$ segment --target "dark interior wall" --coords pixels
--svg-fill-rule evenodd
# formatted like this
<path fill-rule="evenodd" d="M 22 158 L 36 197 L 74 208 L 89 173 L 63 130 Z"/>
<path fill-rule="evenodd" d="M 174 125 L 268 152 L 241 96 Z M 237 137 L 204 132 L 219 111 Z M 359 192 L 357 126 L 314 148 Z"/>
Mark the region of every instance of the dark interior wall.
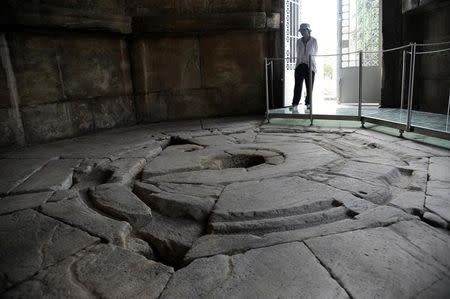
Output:
<path fill-rule="evenodd" d="M 139 1 L 111 0 L 88 1 L 78 0 L 40 0 L 10 1 L 2 3 L 1 23 L 6 30 L 0 33 L 2 62 L 0 70 L 0 146 L 33 143 L 75 136 L 104 129 L 146 122 L 202 117 L 232 115 L 263 112 L 264 102 L 263 59 L 275 44 L 269 41 L 279 29 L 278 1 L 262 0 L 185 0 L 143 0 Z"/>
<path fill-rule="evenodd" d="M 398 0 L 394 1 L 383 1 L 383 48 L 390 48 L 414 42 L 421 43 L 432 43 L 450 41 L 450 0 L 441 1 L 437 0 L 425 1 Z M 450 87 L 450 51 L 438 54 L 418 55 L 416 61 L 413 108 L 418 110 L 446 114 Z M 399 107 L 400 103 L 401 77 L 401 55 L 385 55 L 383 63 L 384 70 L 383 77 L 382 107 Z M 448 48 L 450 44 L 434 47 L 418 47 L 417 52 Z"/>

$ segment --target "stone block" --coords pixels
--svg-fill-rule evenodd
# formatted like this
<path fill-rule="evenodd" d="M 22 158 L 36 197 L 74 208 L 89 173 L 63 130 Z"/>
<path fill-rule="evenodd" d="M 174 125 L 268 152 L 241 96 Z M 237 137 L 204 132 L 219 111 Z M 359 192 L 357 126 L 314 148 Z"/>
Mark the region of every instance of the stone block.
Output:
<path fill-rule="evenodd" d="M 81 160 L 75 159 L 57 159 L 49 162 L 41 169 L 35 173 L 24 182 L 12 191 L 14 193 L 23 193 L 47 191 L 66 190 L 72 186 L 73 180 L 72 181 L 74 169 L 80 164 Z"/>
<path fill-rule="evenodd" d="M 0 194 L 7 194 L 31 176 L 45 165 L 50 159 L 0 159 Z"/>
<path fill-rule="evenodd" d="M 56 139 L 69 137 L 74 135 L 71 119 L 71 114 L 69 109 L 67 103 L 53 103 L 51 104 L 45 104 L 37 106 L 23 107 L 21 110 L 25 134 L 27 142 L 34 143 Z"/>
<path fill-rule="evenodd" d="M 374 229 L 360 230 L 307 240 L 306 244 L 323 264 L 342 285 L 352 297 L 374 297 L 391 298 L 410 297 L 419 295 L 422 290 L 429 289 L 444 292 L 450 281 L 446 268 L 434 259 L 432 255 L 412 245 L 407 239 L 387 228 L 376 228 Z M 445 282 L 442 286 L 435 283 L 441 280 Z M 419 241 L 420 246 L 425 242 Z"/>
<path fill-rule="evenodd" d="M 263 75 L 261 63 L 264 59 L 264 34 L 256 32 L 230 32 L 226 33 L 220 33 L 207 35 L 200 37 L 200 45 L 202 72 L 202 87 L 238 86 L 244 82 L 247 84 L 260 84 L 263 80 Z"/>
<path fill-rule="evenodd" d="M 74 135 L 79 135 L 93 132 L 95 128 L 94 123 L 93 114 L 91 109 L 92 105 L 90 101 L 87 100 L 83 101 L 77 101 L 69 102 L 66 104 L 69 108 L 71 117 L 71 121 Z"/>
<path fill-rule="evenodd" d="M 251 12 L 245 13 L 239 12 L 237 13 L 219 13 L 196 15 L 171 15 L 144 17 L 135 22 L 134 31 L 141 33 L 158 33 L 177 32 L 181 33 L 188 32 L 202 32 L 240 30 L 265 30 L 267 21 L 265 12 Z"/>
<path fill-rule="evenodd" d="M 20 99 L 22 105 L 26 105 L 55 102 L 64 98 L 64 88 L 61 76 L 60 59 L 58 53 L 58 44 L 53 36 L 31 33 L 11 33 L 6 35 L 10 49 L 11 61 L 15 73 L 17 88 Z"/>
<path fill-rule="evenodd" d="M 168 107 L 164 97 L 160 97 L 160 92 L 152 93 L 146 94 L 136 95 L 136 107 L 138 122 L 142 123 L 149 122 L 157 122 L 167 120 L 167 111 Z"/>
<path fill-rule="evenodd" d="M 136 87 L 137 93 L 146 95 L 152 92 L 163 90 L 171 90 L 199 88 L 200 84 L 199 42 L 197 37 L 164 37 L 162 38 L 142 38 L 136 41 L 133 46 L 133 56 Z"/>
<path fill-rule="evenodd" d="M 50 216 L 63 222 L 79 228 L 91 234 L 99 237 L 111 243 L 121 246 L 125 246 L 126 240 L 131 232 L 131 227 L 127 222 L 115 220 L 102 215 L 91 209 L 87 206 L 79 196 L 75 197 L 69 197 L 56 202 L 48 202 L 41 206 L 40 210 L 45 214 Z"/>
<path fill-rule="evenodd" d="M 185 119 L 208 117 L 216 116 L 223 114 L 224 108 L 231 103 L 226 103 L 219 97 L 216 89 L 195 89 L 189 90 L 175 94 L 165 93 L 160 94 L 166 103 L 168 120 Z"/>
<path fill-rule="evenodd" d="M 147 259 L 140 255 L 112 245 L 99 245 L 90 248 L 86 251 L 68 258 L 59 264 L 49 268 L 35 276 L 32 281 L 28 281 L 7 292 L 5 297 L 10 298 L 23 297 L 66 298 L 84 298 L 91 297 L 95 294 L 103 298 L 158 298 L 173 273 L 173 268 L 164 265 Z"/>
<path fill-rule="evenodd" d="M 52 196 L 53 192 L 42 192 L 38 193 L 34 193 L 8 196 L 0 200 L 0 215 L 6 214 L 17 211 L 22 210 L 38 207 L 43 204 Z"/>
<path fill-rule="evenodd" d="M 130 96 L 124 96 L 120 97 L 108 98 L 103 98 L 93 101 L 93 110 L 95 125 L 95 129 L 104 129 L 125 126 L 135 124 L 135 114 L 133 102 Z"/>
<path fill-rule="evenodd" d="M 12 115 L 12 111 L 8 108 L 0 108 L 0 147 L 12 145 L 16 143 L 16 139 L 14 131 L 14 124 L 15 120 Z"/>
<path fill-rule="evenodd" d="M 348 294 L 330 275 L 317 259 L 303 243 L 295 242 L 296 243 L 285 244 L 259 249 L 251 250 L 243 254 L 237 254 L 232 256 L 218 255 L 208 258 L 195 260 L 191 264 L 175 273 L 162 294 L 161 298 L 179 298 L 183 297 L 194 298 L 206 297 L 217 298 L 349 298 Z"/>
<path fill-rule="evenodd" d="M 132 0 L 127 2 L 127 10 L 129 15 L 138 16 L 178 15 L 202 15 L 214 13 L 225 13 L 248 12 L 260 12 L 265 10 L 265 1 L 263 0 L 213 0 L 204 1 L 192 0 L 179 1 L 169 0 L 154 0 L 150 1 Z"/>
<path fill-rule="evenodd" d="M 264 96 L 263 91 L 262 80 L 261 82 L 250 84 L 243 83 L 235 85 L 226 85 L 220 89 L 220 97 L 222 102 L 226 104 L 221 111 L 222 111 L 221 115 L 240 115 L 259 114 L 263 114 L 265 108 L 264 105 Z"/>
<path fill-rule="evenodd" d="M 103 97 L 115 97 L 123 95 L 128 95 L 132 93 L 128 51 L 126 43 L 123 39 L 92 35 L 72 35 L 58 39 L 61 68 L 61 76 L 64 83 L 64 93 L 67 98 L 72 99 L 81 99 Z"/>
<path fill-rule="evenodd" d="M 138 227 L 136 228 L 136 232 L 144 239 L 150 243 L 157 252 L 157 255 L 167 263 L 174 265 L 178 264 L 186 253 L 191 247 L 195 240 L 199 238 L 203 232 L 203 226 L 194 221 L 186 218 L 175 218 L 169 217 L 153 212 L 152 222 L 144 226 Z"/>
<path fill-rule="evenodd" d="M 90 196 L 92 201 L 97 208 L 114 217 L 125 220 L 132 224 L 133 226 L 146 225 L 152 221 L 151 212 L 150 208 L 127 188 L 119 184 L 111 183 L 100 185 L 90 190 Z"/>
<path fill-rule="evenodd" d="M 46 0 L 38 2 L 30 1 L 8 1 L 7 14 L 15 17 L 6 18 L 5 23 L 13 25 L 19 25 L 45 27 L 54 27 L 74 29 L 83 29 L 107 31 L 126 33 L 131 33 L 131 18 L 125 15 L 125 2 L 121 0 L 101 0 L 93 2 L 79 1 L 51 1 Z"/>
<path fill-rule="evenodd" d="M 10 101 L 10 95 L 7 78 L 5 69 L 3 64 L 4 63 L 0 64 L 0 109 L 4 108 L 8 108 L 11 106 Z"/>

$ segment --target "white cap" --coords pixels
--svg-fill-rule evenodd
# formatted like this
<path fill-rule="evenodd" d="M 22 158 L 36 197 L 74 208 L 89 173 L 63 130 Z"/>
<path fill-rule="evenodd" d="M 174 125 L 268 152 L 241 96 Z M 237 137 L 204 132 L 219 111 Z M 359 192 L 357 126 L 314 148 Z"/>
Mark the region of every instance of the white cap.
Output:
<path fill-rule="evenodd" d="M 303 29 L 305 29 L 309 31 L 310 32 L 312 31 L 310 25 L 307 23 L 302 23 L 300 26 L 299 31 Z"/>

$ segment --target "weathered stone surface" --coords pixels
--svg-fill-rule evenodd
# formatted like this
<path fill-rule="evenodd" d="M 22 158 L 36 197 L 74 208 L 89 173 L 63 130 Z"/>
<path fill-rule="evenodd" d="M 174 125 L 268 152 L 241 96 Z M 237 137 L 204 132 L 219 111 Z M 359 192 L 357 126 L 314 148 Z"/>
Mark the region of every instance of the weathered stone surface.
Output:
<path fill-rule="evenodd" d="M 410 213 L 415 214 L 422 214 L 424 209 L 425 199 L 425 191 L 410 191 L 400 190 L 397 195 L 396 193 L 390 203 Z"/>
<path fill-rule="evenodd" d="M 210 197 L 201 197 L 183 194 L 184 193 L 173 193 L 160 190 L 155 186 L 144 183 L 136 182 L 134 186 L 134 192 L 149 206 L 161 213 L 170 217 L 186 217 L 186 216 L 198 221 L 204 221 L 208 218 L 215 203 L 214 199 Z"/>
<path fill-rule="evenodd" d="M 110 183 L 117 183 L 125 185 L 131 184 L 134 178 L 141 172 L 144 167 L 146 163 L 146 159 L 142 158 L 130 158 L 126 159 L 119 159 L 112 162 L 101 168 L 112 172 L 112 176 L 109 180 Z"/>
<path fill-rule="evenodd" d="M 60 159 L 51 161 L 45 165 L 42 169 L 38 171 L 29 178 L 23 183 L 12 191 L 15 193 L 36 192 L 42 191 L 53 190 L 60 190 L 69 189 L 72 185 L 73 172 L 74 168 L 78 166 L 81 161 L 77 159 Z"/>
<path fill-rule="evenodd" d="M 423 215 L 423 220 L 431 225 L 443 228 L 447 228 L 449 227 L 448 222 L 437 215 L 433 213 L 429 212 L 425 212 Z"/>
<path fill-rule="evenodd" d="M 449 289 L 444 285 L 435 284 L 440 280 L 447 281 L 447 287 L 450 283 L 450 278 L 446 275 L 447 270 L 436 262 L 431 256 L 420 250 L 402 237 L 387 228 L 376 228 L 367 230 L 359 230 L 336 235 L 317 238 L 305 241 L 307 245 L 317 257 L 341 283 L 352 297 L 374 297 L 393 298 L 417 296 L 422 290 L 440 288 L 440 292 Z"/>
<path fill-rule="evenodd" d="M 197 15 L 195 18 L 187 16 L 159 16 L 145 17 L 141 19 L 137 19 L 137 23 L 135 27 L 137 32 L 152 33 L 181 32 L 215 31 L 232 30 L 261 30 L 266 28 L 266 16 L 265 12 L 253 12 L 249 13 L 238 13 L 216 14 L 209 14 Z"/>
<path fill-rule="evenodd" d="M 358 215 L 353 219 L 347 219 L 334 222 L 306 228 L 266 234 L 262 236 L 254 236 L 249 233 L 244 235 L 221 235 L 219 234 L 207 235 L 200 237 L 186 255 L 184 260 L 189 261 L 197 258 L 221 254 L 233 254 L 237 252 L 243 252 L 249 249 L 258 248 L 305 240 L 321 236 L 331 235 L 344 232 L 389 225 L 400 221 L 417 220 L 417 217 L 407 214 L 401 210 L 393 207 L 385 206 L 379 206 L 368 210 Z"/>
<path fill-rule="evenodd" d="M 96 3 L 76 2 L 46 2 L 39 5 L 33 5 L 29 2 L 19 2 L 11 1 L 6 8 L 8 15 L 13 15 L 15 16 L 7 19 L 7 24 L 12 25 L 24 25 L 30 27 L 39 27 L 62 28 L 80 30 L 89 30 L 127 33 L 131 33 L 131 18 L 124 15 L 125 11 L 125 3 L 118 1 L 97 1 Z"/>
<path fill-rule="evenodd" d="M 88 232 L 103 239 L 120 246 L 125 246 L 127 236 L 131 233 L 131 227 L 127 222 L 119 221 L 103 216 L 86 206 L 78 195 L 77 197 L 71 197 L 55 202 L 49 202 L 41 206 L 41 211 L 45 214 Z"/>
<path fill-rule="evenodd" d="M 219 255 L 210 258 L 194 260 L 189 266 L 176 272 L 162 294 L 162 298 L 177 298 L 181 297 L 196 298 L 202 297 L 225 298 L 272 298 L 276 297 L 341 298 L 348 298 L 347 294 L 329 274 L 304 244 L 300 243 L 292 243 L 248 251 L 244 254 L 235 255 L 230 257 Z"/>
<path fill-rule="evenodd" d="M 32 143 L 36 143 L 56 139 L 67 138 L 75 135 L 71 121 L 72 117 L 70 113 L 70 104 L 65 102 L 63 103 L 47 103 L 35 106 L 26 106 L 21 109 L 24 129 L 27 142 Z M 34 73 L 33 76 L 37 76 Z"/>
<path fill-rule="evenodd" d="M 45 165 L 50 160 L 46 159 L 1 159 L 0 162 L 0 194 L 7 194 L 16 187 L 27 179 L 33 174 Z"/>
<path fill-rule="evenodd" d="M 161 183 L 157 185 L 158 189 L 166 192 L 183 194 L 188 195 L 202 197 L 208 197 L 217 198 L 223 190 L 223 187 L 219 186 L 202 185 L 192 184 L 179 184 L 165 183 Z M 151 184 L 147 184 L 147 186 L 149 185 Z"/>
<path fill-rule="evenodd" d="M 450 197 L 444 198 L 436 196 L 427 196 L 425 202 L 425 208 L 434 213 L 445 220 L 450 223 Z"/>
<path fill-rule="evenodd" d="M 201 88 L 200 79 L 199 42 L 197 37 L 186 36 L 184 37 L 139 38 L 133 45 L 133 62 L 135 70 L 135 77 L 137 92 L 140 94 L 146 94 L 163 90 Z"/>
<path fill-rule="evenodd" d="M 219 229 L 216 224 L 226 231 L 228 226 L 231 232 L 238 228 L 232 229 L 236 225 L 246 230 L 252 228 L 256 231 L 260 228 L 265 230 L 272 226 L 276 230 L 295 229 L 302 225 L 320 224 L 321 221 L 327 222 L 339 220 L 346 218 L 346 208 L 337 208 L 345 198 L 353 199 L 350 193 L 337 190 L 326 185 L 306 180 L 299 177 L 282 177 L 257 181 L 253 181 L 229 184 L 223 191 L 214 209 L 212 216 L 212 223 L 214 230 Z"/>
<path fill-rule="evenodd" d="M 310 143 L 281 143 L 279 144 L 272 144 L 269 149 L 265 144 L 241 144 L 228 148 L 221 148 L 223 152 L 230 150 L 262 150 L 274 152 L 273 156 L 277 156 L 277 153 L 282 152 L 285 158 L 284 163 L 276 165 L 266 164 L 262 164 L 257 167 L 243 168 L 245 165 L 240 168 L 231 168 L 221 169 L 217 166 L 224 156 L 208 157 L 203 158 L 210 169 L 192 171 L 196 168 L 189 167 L 190 171 L 181 172 L 155 176 L 146 175 L 145 169 L 143 175 L 144 182 L 165 182 L 203 184 L 213 185 L 241 181 L 253 180 L 282 175 L 296 173 L 304 170 L 313 169 L 339 159 L 339 156 L 317 145 Z M 195 155 L 198 161 L 201 150 L 197 154 L 189 153 L 182 153 L 186 160 Z M 183 171 L 182 167 L 178 165 L 178 171 Z M 187 161 L 180 165 L 188 165 Z M 182 160 L 179 154 L 177 160 Z M 218 168 L 220 170 L 211 170 Z"/>
<path fill-rule="evenodd" d="M 53 102 L 63 97 L 63 92 L 61 88 L 58 67 L 58 61 L 56 57 L 57 44 L 52 36 L 44 35 L 38 35 L 30 33 L 23 32 L 19 33 L 13 33 L 6 36 L 10 47 L 11 62 L 13 67 L 16 80 L 17 88 L 21 100 L 21 104 L 26 105 Z M 40 76 L 35 75 L 40 73 Z"/>
<path fill-rule="evenodd" d="M 230 134 L 229 136 L 233 138 L 237 143 L 246 144 L 255 142 L 255 141 L 257 134 L 254 130 L 246 130 L 246 131 L 242 133 L 238 133 Z"/>
<path fill-rule="evenodd" d="M 436 261 L 450 269 L 450 234 L 444 231 L 439 230 L 419 221 L 401 221 L 388 227 L 408 240 L 427 254 L 432 256 Z"/>
<path fill-rule="evenodd" d="M 161 146 L 164 144 L 162 142 L 152 141 L 142 146 L 120 154 L 119 158 L 124 159 L 141 158 L 146 159 L 147 162 L 151 161 L 154 157 L 158 156 L 162 150 Z"/>
<path fill-rule="evenodd" d="M 153 176 L 161 174 L 179 171 L 194 170 L 203 169 L 207 167 L 201 164 L 203 160 L 211 160 L 216 155 L 218 155 L 222 152 L 218 150 L 213 151 L 209 150 L 202 150 L 204 147 L 192 144 L 187 144 L 183 145 L 176 145 L 168 147 L 157 157 L 144 167 L 143 175 L 143 179 Z"/>
<path fill-rule="evenodd" d="M 127 249 L 139 254 L 147 258 L 148 259 L 154 259 L 154 253 L 152 249 L 149 244 L 145 241 L 141 239 L 137 238 L 129 238 L 127 244 Z"/>
<path fill-rule="evenodd" d="M 430 196 L 434 196 L 444 198 L 449 198 L 450 196 L 450 190 L 449 186 L 450 182 L 438 181 L 429 180 L 427 184 L 427 189 L 426 194 Z"/>
<path fill-rule="evenodd" d="M 192 138 L 189 139 L 189 142 L 202 146 L 228 146 L 236 143 L 234 138 L 231 137 L 226 135 L 211 135 L 209 136 L 203 136 Z"/>
<path fill-rule="evenodd" d="M 43 204 L 52 196 L 53 192 L 42 192 L 38 193 L 23 194 L 8 196 L 4 198 L 0 199 L 0 215 L 1 215 L 17 211 L 31 208 L 35 208 Z"/>
<path fill-rule="evenodd" d="M 178 122 L 180 123 L 166 124 L 163 126 L 144 126 L 118 129 L 95 134 L 78 137 L 70 140 L 62 140 L 40 145 L 36 145 L 29 147 L 0 153 L 0 157 L 5 158 L 50 158 L 57 157 L 75 159 L 81 159 L 92 158 L 96 159 L 107 158 L 119 158 L 121 154 L 126 154 L 133 150 L 142 148 L 144 146 L 151 148 L 159 147 L 166 142 L 164 139 L 154 140 L 152 134 L 163 131 L 175 131 L 181 128 L 186 129 L 190 128 L 195 129 L 196 127 L 194 122 Z"/>
<path fill-rule="evenodd" d="M 138 226 L 145 225 L 151 221 L 151 209 L 133 193 L 127 188 L 119 184 L 109 183 L 111 184 L 106 184 L 100 185 L 91 190 L 90 197 L 95 206 L 99 209 L 117 218 L 126 220 L 134 226 Z"/>
<path fill-rule="evenodd" d="M 195 259 L 200 258 L 208 257 L 221 254 L 231 255 L 253 249 L 259 248 L 265 246 L 260 246 L 264 241 L 263 237 L 250 234 L 232 234 L 228 235 L 212 234 L 207 234 L 196 240 L 192 247 L 187 253 L 184 258 L 184 261 L 189 262 Z"/>
<path fill-rule="evenodd" d="M 96 243 L 100 240 L 93 237 L 86 233 L 55 220 L 32 210 L 27 210 L 0 217 L 0 225 L 2 229 L 0 231 L 0 260 L 0 292 L 25 279 L 30 277 L 42 269 L 55 264 L 71 255 L 92 244 Z"/>
<path fill-rule="evenodd" d="M 235 234 L 252 233 L 256 235 L 260 235 L 273 232 L 291 230 L 310 227 L 337 221 L 348 218 L 348 210 L 344 207 L 338 207 L 329 209 L 305 214 L 274 217 L 270 217 L 261 219 L 226 222 L 212 222 L 209 229 L 214 233 L 224 234 L 231 233 Z"/>
<path fill-rule="evenodd" d="M 179 263 L 179 262 L 193 243 L 203 232 L 203 227 L 199 224 L 191 220 L 183 218 L 173 218 L 161 215 L 157 213 L 153 212 L 152 222 L 146 225 L 137 228 L 137 232 L 155 248 L 158 255 L 167 262 L 173 264 Z"/>
<path fill-rule="evenodd" d="M 211 130 L 219 130 L 225 134 L 230 134 L 234 133 L 243 132 L 250 129 L 255 129 L 260 125 L 261 121 L 252 117 L 228 117 L 224 118 L 216 118 L 206 119 L 202 120 L 203 128 Z"/>
<path fill-rule="evenodd" d="M 134 298 L 138 297 L 157 298 L 172 275 L 173 269 L 162 264 L 146 259 L 142 256 L 112 245 L 98 245 L 73 257 L 68 258 L 61 263 L 40 273 L 30 281 L 23 284 L 5 294 L 7 298 L 14 298 L 14 295 L 35 297 L 37 295 L 48 298 L 60 298 L 64 297 L 77 298 L 93 297 L 94 295 L 106 298 Z"/>

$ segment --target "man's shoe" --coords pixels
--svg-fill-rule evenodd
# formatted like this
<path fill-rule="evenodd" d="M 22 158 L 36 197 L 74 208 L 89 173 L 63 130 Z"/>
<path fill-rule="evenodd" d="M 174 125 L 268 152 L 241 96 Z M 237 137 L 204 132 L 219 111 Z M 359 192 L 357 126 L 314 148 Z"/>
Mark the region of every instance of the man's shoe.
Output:
<path fill-rule="evenodd" d="M 298 111 L 298 106 L 297 105 L 293 105 L 289 107 L 289 111 Z"/>

